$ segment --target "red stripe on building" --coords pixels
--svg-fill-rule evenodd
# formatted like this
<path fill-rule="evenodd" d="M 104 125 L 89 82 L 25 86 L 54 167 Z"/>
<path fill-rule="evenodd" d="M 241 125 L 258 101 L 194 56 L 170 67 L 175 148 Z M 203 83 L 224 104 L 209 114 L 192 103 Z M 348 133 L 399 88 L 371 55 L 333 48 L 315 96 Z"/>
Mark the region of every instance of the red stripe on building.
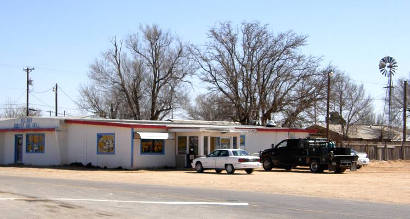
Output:
<path fill-rule="evenodd" d="M 306 129 L 286 129 L 288 128 L 280 129 L 276 129 L 258 128 L 235 128 L 237 129 L 254 130 L 262 132 L 288 132 L 305 133 L 316 133 L 317 131 L 318 130 Z"/>
<path fill-rule="evenodd" d="M 74 120 L 72 120 L 66 119 L 65 122 L 65 123 L 74 124 L 93 125 L 108 126 L 118 127 L 131 128 L 150 128 L 163 129 L 167 129 L 167 126 L 161 125 L 153 125 L 135 124 L 128 124 L 111 122 L 95 121 Z"/>
<path fill-rule="evenodd" d="M 0 129 L 0 133 L 7 132 L 50 132 L 55 131 L 55 128 L 29 128 L 27 129 Z"/>

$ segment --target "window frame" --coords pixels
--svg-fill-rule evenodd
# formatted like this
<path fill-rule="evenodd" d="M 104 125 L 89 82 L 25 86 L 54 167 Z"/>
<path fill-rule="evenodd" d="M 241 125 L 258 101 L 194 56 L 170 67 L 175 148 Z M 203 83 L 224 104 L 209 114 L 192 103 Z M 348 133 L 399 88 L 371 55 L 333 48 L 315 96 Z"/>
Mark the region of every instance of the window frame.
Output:
<path fill-rule="evenodd" d="M 97 155 L 114 155 L 116 150 L 116 140 L 115 133 L 97 133 L 96 138 L 96 145 Z M 104 135 L 112 135 L 114 139 L 113 140 L 113 152 L 100 152 L 99 149 L 98 144 L 99 140 L 99 136 L 103 136 Z"/>
<path fill-rule="evenodd" d="M 46 138 L 45 133 L 27 133 L 25 137 L 26 137 L 26 142 L 25 146 L 26 148 L 25 152 L 27 153 L 34 154 L 44 154 L 45 152 L 46 146 L 45 141 L 46 143 L 45 136 Z M 38 135 L 43 136 L 42 143 L 43 147 L 43 151 L 37 151 L 39 152 L 33 151 L 28 151 L 29 136 L 33 136 L 31 135 Z"/>
<path fill-rule="evenodd" d="M 140 155 L 165 155 L 165 140 L 163 139 L 141 139 L 140 142 Z M 154 145 L 156 140 L 157 141 L 162 142 L 162 151 L 160 152 L 143 152 L 143 146 L 142 148 L 143 141 L 152 141 L 152 142 Z"/>

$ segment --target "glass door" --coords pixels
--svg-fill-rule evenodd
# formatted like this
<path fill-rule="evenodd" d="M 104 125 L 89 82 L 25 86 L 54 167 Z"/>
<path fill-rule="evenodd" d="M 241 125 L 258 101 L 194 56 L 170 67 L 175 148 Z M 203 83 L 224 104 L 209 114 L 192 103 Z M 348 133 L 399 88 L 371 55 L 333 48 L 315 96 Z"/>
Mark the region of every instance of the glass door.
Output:
<path fill-rule="evenodd" d="M 22 163 L 23 144 L 23 135 L 21 134 L 16 134 L 15 137 L 15 153 L 14 162 L 17 163 Z"/>

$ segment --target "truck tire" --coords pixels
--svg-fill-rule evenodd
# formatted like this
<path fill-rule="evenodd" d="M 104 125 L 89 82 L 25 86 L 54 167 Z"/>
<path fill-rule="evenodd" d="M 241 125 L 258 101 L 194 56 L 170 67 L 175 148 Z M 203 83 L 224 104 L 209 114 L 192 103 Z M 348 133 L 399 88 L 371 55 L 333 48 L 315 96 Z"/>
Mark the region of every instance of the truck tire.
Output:
<path fill-rule="evenodd" d="M 269 159 L 265 159 L 263 162 L 263 167 L 265 171 L 269 171 L 272 170 L 272 166 L 273 166 L 271 161 Z"/>
<path fill-rule="evenodd" d="M 336 174 L 340 174 L 345 172 L 346 168 L 336 167 L 335 172 Z"/>
<path fill-rule="evenodd" d="M 314 162 L 313 160 L 310 164 L 310 169 L 312 173 L 321 173 L 323 172 L 323 168 L 321 166 L 318 162 L 314 160 Z"/>
<path fill-rule="evenodd" d="M 204 171 L 203 167 L 201 162 L 197 162 L 195 166 L 195 168 L 196 172 L 201 173 Z"/>
<path fill-rule="evenodd" d="M 235 169 L 232 164 L 227 164 L 225 167 L 225 169 L 228 175 L 229 174 L 234 174 L 235 170 Z"/>

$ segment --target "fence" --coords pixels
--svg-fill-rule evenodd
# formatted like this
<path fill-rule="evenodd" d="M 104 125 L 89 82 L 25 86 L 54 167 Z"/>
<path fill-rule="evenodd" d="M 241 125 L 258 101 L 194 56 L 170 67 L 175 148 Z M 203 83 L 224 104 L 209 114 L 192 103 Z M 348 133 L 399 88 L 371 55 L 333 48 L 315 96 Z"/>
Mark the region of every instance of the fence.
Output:
<path fill-rule="evenodd" d="M 386 142 L 364 141 L 342 141 L 339 145 L 342 147 L 349 147 L 354 149 L 360 152 L 365 152 L 368 154 L 368 158 L 372 160 L 399 160 L 403 158 L 403 152 L 405 160 L 410 160 L 410 142 L 405 142 L 404 146 L 402 142 Z"/>

